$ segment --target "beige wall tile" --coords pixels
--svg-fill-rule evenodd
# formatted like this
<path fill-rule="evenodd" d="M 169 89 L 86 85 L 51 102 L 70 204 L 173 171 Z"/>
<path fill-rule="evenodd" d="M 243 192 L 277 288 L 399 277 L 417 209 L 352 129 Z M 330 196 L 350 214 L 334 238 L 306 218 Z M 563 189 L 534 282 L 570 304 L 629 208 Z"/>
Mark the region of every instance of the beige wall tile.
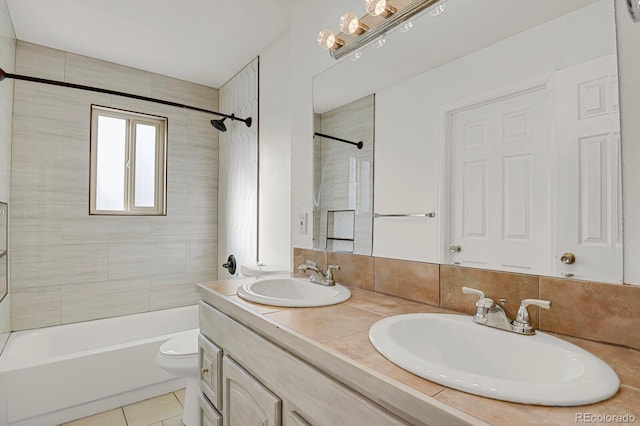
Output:
<path fill-rule="evenodd" d="M 585 281 L 540 277 L 540 297 L 552 301 L 552 307 L 548 310 L 541 310 L 540 325 L 542 329 L 568 335 L 627 346 L 640 349 L 640 292 L 640 287 L 605 284 Z"/>
<path fill-rule="evenodd" d="M 306 260 L 310 260 L 316 263 L 318 267 L 322 267 L 326 271 L 327 263 L 327 252 L 319 250 L 306 249 L 297 247 L 293 249 L 293 271 L 296 272 L 299 265 L 304 264 Z"/>
<path fill-rule="evenodd" d="M 42 245 L 58 245 L 62 243 L 62 207 L 54 205 L 13 203 L 10 208 L 11 223 L 10 230 L 10 243 L 12 248 Z"/>
<path fill-rule="evenodd" d="M 152 73 L 129 67 L 67 52 L 66 54 L 65 81 L 84 85 L 93 86 L 118 91 L 126 92 L 138 95 L 151 97 L 151 79 Z"/>
<path fill-rule="evenodd" d="M 13 331 L 17 331 L 35 328 L 57 325 L 61 324 L 61 291 L 60 287 L 17 289 L 12 285 L 11 292 L 11 325 Z"/>
<path fill-rule="evenodd" d="M 113 243 L 108 245 L 109 260 L 108 269 L 109 279 L 114 280 L 129 278 L 140 278 L 182 273 L 186 273 L 186 242 L 144 242 L 140 243 Z"/>
<path fill-rule="evenodd" d="M 358 308 L 386 316 L 410 313 L 435 312 L 450 312 L 442 308 L 427 305 L 403 298 L 392 297 L 387 295 L 352 287 L 350 290 L 352 294 L 351 298 L 345 303 Z"/>
<path fill-rule="evenodd" d="M 188 82 L 174 78 L 156 74 L 152 74 L 151 79 L 151 97 L 184 104 L 200 108 L 217 111 L 218 105 L 218 90 L 213 88 Z"/>
<path fill-rule="evenodd" d="M 373 290 L 374 284 L 374 261 L 373 257 L 333 252 L 327 252 L 327 263 L 330 265 L 336 265 L 340 266 L 340 270 L 334 272 L 335 276 L 335 281 L 341 283 L 363 288 L 369 290 Z"/>
<path fill-rule="evenodd" d="M 218 267 L 217 262 L 217 240 L 206 240 L 204 241 L 194 241 L 188 242 L 186 247 L 187 253 L 187 272 L 191 273 L 198 272 L 211 272 L 217 274 Z"/>
<path fill-rule="evenodd" d="M 65 75 L 65 52 L 18 40 L 16 52 L 16 67 L 15 72 L 18 74 L 61 81 L 64 81 Z M 47 66 L 42 66 L 44 62 Z"/>
<path fill-rule="evenodd" d="M 460 289 L 464 286 L 478 289 L 485 292 L 486 296 L 498 302 L 500 298 L 506 299 L 505 310 L 512 320 L 516 316 L 521 300 L 529 298 L 538 299 L 538 276 L 494 271 L 443 265 L 440 266 L 440 277 L 441 307 L 471 314 L 475 314 L 475 304 L 477 296 L 463 294 Z M 536 327 L 538 323 L 538 307 L 529 307 L 531 323 Z"/>
<path fill-rule="evenodd" d="M 436 306 L 440 305 L 439 265 L 426 263 L 382 258 L 377 257 L 375 260 L 375 291 L 425 303 Z"/>
<path fill-rule="evenodd" d="M 97 282 L 107 280 L 107 245 L 60 245 L 58 246 L 40 246 L 18 247 L 12 248 L 11 259 L 11 276 L 12 288 L 37 287 L 43 287 L 67 284 Z"/>
<path fill-rule="evenodd" d="M 147 279 L 139 280 L 107 281 L 103 282 L 86 284 L 66 285 L 61 287 L 61 320 L 63 324 L 144 312 L 149 311 L 149 284 Z"/>
<path fill-rule="evenodd" d="M 187 273 L 187 246 L 195 256 L 188 265 L 189 270 L 198 271 L 218 266 L 204 259 L 210 254 L 202 244 L 217 240 L 218 134 L 210 125 L 211 115 L 123 97 L 19 81 L 16 86 L 13 108 L 16 122 L 15 155 L 12 176 L 12 203 L 18 206 L 11 235 L 14 240 L 12 265 L 16 287 L 64 285 L 65 322 L 83 318 L 91 311 L 114 315 L 113 301 L 119 292 L 133 298 L 131 303 L 122 300 L 123 311 L 142 309 L 142 295 L 146 291 L 146 309 L 160 309 L 194 303 L 198 299 L 192 285 L 197 281 L 212 279 L 211 271 Z M 88 215 L 90 104 L 100 105 L 163 116 L 169 118 L 167 212 L 165 217 L 112 217 Z M 37 75 L 39 70 L 48 72 L 44 77 L 170 100 L 214 110 L 218 108 L 218 90 L 119 65 L 21 42 L 17 54 L 20 69 L 26 74 Z M 35 299 L 32 306 L 25 297 L 18 299 L 16 318 L 38 317 L 42 308 Z M 148 282 L 148 289 L 140 288 L 104 287 L 104 281 Z M 60 323 L 60 303 L 58 299 L 56 321 L 18 321 L 23 325 Z M 106 292 L 102 301 L 87 297 L 93 291 Z M 10 169 L 0 167 L 0 179 Z M 5 151 L 0 143 L 0 159 Z M 5 83 L 0 88 L 11 87 Z"/>

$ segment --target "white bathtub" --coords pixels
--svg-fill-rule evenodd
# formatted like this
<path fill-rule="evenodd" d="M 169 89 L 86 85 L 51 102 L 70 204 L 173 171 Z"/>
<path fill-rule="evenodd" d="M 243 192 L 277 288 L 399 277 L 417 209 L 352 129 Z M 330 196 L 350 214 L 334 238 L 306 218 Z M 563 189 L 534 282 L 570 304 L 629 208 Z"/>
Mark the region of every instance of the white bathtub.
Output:
<path fill-rule="evenodd" d="M 184 386 L 184 380 L 170 375 L 156 365 L 155 358 L 160 345 L 177 333 L 198 327 L 198 306 L 185 307 L 12 333 L 0 358 L 0 425 L 23 426 L 50 426 L 110 409 L 179 389 Z"/>

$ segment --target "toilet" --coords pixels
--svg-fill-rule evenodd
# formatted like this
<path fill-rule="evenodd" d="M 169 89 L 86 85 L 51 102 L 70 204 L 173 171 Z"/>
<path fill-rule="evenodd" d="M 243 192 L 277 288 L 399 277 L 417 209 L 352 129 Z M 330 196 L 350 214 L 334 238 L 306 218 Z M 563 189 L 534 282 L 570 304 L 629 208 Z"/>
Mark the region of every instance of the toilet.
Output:
<path fill-rule="evenodd" d="M 160 346 L 156 359 L 156 363 L 166 371 L 171 374 L 181 377 L 186 377 L 186 388 L 184 404 L 183 423 L 187 426 L 196 426 L 198 423 L 198 397 L 199 389 L 198 354 L 198 341 L 199 329 L 193 329 L 178 334 Z"/>
<path fill-rule="evenodd" d="M 251 277 L 268 275 L 272 275 L 285 274 L 291 271 L 287 268 L 282 266 L 276 265 L 270 265 L 260 262 L 254 262 L 256 263 L 242 264 L 240 270 L 243 277 Z"/>
<path fill-rule="evenodd" d="M 157 364 L 170 374 L 180 377 L 186 377 L 186 389 L 184 405 L 183 422 L 185 426 L 196 426 L 198 422 L 198 404 L 199 382 L 198 359 L 198 341 L 199 329 L 193 329 L 178 334 L 160 346 L 156 359 Z M 254 277 L 266 275 L 288 274 L 289 268 L 268 265 L 258 262 L 241 265 L 241 272 L 243 277 Z"/>

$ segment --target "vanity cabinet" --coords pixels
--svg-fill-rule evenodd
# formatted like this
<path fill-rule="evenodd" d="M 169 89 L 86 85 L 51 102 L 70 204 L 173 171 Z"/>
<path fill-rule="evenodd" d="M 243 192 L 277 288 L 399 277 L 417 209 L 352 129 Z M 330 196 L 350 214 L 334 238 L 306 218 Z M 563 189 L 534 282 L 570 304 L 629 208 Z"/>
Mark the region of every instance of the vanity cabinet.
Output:
<path fill-rule="evenodd" d="M 315 425 L 362 424 L 373 426 L 407 425 L 403 420 L 291 353 L 201 300 L 200 311 L 201 346 L 211 344 L 221 351 L 222 359 L 218 371 L 222 378 L 219 395 L 222 400 L 222 425 L 227 426 L 266 425 L 302 426 Z M 201 389 L 209 400 L 206 390 L 210 385 L 201 378 Z M 201 425 L 216 424 L 204 422 L 210 420 L 201 413 Z"/>

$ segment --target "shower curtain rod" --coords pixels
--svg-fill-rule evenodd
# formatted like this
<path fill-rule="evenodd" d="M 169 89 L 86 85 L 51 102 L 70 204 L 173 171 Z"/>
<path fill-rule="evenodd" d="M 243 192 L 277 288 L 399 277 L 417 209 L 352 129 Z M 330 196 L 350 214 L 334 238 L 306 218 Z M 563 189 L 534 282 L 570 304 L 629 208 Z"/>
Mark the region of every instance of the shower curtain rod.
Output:
<path fill-rule="evenodd" d="M 338 141 L 345 143 L 351 144 L 357 146 L 357 149 L 362 149 L 363 145 L 362 141 L 357 142 L 353 142 L 348 140 L 332 136 L 317 132 L 316 133 L 315 131 L 314 136 L 318 136 Z"/>
<path fill-rule="evenodd" d="M 244 122 L 247 127 L 251 127 L 252 121 L 251 116 L 244 119 L 237 117 L 232 114 L 230 115 L 197 107 L 187 105 L 174 102 L 133 94 L 83 85 L 46 79 L 9 73 L 0 68 L 0 82 L 6 78 L 11 78 L 16 80 L 20 80 L 52 85 L 89 91 L 113 95 L 120 96 L 150 102 L 197 111 L 201 112 L 208 113 L 238 121 Z"/>

